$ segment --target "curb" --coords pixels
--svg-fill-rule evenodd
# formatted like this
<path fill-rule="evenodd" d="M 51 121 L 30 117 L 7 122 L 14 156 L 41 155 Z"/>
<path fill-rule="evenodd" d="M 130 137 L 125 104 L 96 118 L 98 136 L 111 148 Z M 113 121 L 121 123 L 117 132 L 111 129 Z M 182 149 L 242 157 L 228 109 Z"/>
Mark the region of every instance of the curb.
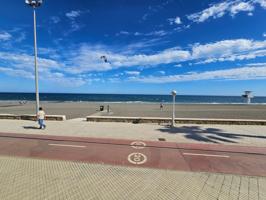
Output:
<path fill-rule="evenodd" d="M 0 114 L 0 119 L 4 119 L 19 120 L 29 120 L 34 121 L 36 120 L 36 116 L 34 115 L 22 115 L 6 114 Z M 64 115 L 46 115 L 45 119 L 49 121 L 64 121 L 66 120 L 66 116 Z"/>
<path fill-rule="evenodd" d="M 212 119 L 192 118 L 175 118 L 175 123 L 178 124 L 216 124 L 237 125 L 266 125 L 266 120 L 262 120 L 242 119 Z M 164 118 L 144 117 L 114 117 L 94 116 L 87 116 L 85 121 L 96 122 L 118 122 L 133 123 L 137 124 L 138 123 L 159 123 L 157 124 L 166 123 L 171 123 L 172 119 L 170 118 Z"/>

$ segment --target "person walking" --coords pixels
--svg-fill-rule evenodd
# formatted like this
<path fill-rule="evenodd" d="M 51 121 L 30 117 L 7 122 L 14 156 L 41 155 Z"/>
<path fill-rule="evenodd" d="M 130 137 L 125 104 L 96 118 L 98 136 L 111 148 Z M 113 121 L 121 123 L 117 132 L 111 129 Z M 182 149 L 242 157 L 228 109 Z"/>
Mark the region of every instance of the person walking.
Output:
<path fill-rule="evenodd" d="M 40 107 L 38 113 L 37 114 L 38 124 L 40 125 L 39 129 L 45 129 L 46 127 L 45 122 L 44 124 L 45 117 L 45 113 L 42 108 L 43 107 Z"/>

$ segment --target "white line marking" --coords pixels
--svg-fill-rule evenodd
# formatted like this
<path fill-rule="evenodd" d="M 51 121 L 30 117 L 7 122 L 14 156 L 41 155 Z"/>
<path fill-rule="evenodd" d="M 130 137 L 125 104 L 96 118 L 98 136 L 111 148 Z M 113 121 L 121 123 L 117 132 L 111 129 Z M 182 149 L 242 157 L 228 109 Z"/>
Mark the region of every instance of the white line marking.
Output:
<path fill-rule="evenodd" d="M 47 144 L 51 146 L 55 146 L 68 147 L 81 148 L 86 148 L 86 146 L 74 145 L 60 144 Z"/>
<path fill-rule="evenodd" d="M 231 157 L 227 155 L 223 155 L 211 154 L 203 154 L 189 153 L 183 153 L 183 155 L 198 156 L 213 157 L 230 158 L 228 157 Z"/>
<path fill-rule="evenodd" d="M 134 141 L 130 144 L 132 148 L 139 149 L 144 149 L 146 147 L 146 143 L 145 143 L 141 141 Z"/>

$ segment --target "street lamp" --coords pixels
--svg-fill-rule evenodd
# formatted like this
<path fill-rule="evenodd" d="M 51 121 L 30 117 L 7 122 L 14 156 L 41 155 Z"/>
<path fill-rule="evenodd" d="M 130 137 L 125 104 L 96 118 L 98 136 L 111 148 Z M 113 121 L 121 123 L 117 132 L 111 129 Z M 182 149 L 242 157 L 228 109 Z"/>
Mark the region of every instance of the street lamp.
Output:
<path fill-rule="evenodd" d="M 37 56 L 37 42 L 36 25 L 36 16 L 35 9 L 40 6 L 44 2 L 41 0 L 25 0 L 25 3 L 33 8 L 34 27 L 34 50 L 35 58 L 34 56 L 35 70 L 35 83 L 36 101 L 36 115 L 39 109 L 39 96 L 38 79 L 38 73 Z"/>
<path fill-rule="evenodd" d="M 171 93 L 173 97 L 173 108 L 172 112 L 173 110 L 172 115 L 172 121 L 171 126 L 174 127 L 175 123 L 175 97 L 177 93 L 174 89 Z"/>

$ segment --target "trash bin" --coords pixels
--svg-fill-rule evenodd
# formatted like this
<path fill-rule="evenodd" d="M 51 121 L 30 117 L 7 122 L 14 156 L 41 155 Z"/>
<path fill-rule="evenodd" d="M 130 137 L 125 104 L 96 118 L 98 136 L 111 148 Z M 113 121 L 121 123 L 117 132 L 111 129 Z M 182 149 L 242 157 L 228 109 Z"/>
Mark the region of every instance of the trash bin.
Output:
<path fill-rule="evenodd" d="M 104 106 L 102 104 L 100 107 L 100 111 L 104 111 Z"/>

